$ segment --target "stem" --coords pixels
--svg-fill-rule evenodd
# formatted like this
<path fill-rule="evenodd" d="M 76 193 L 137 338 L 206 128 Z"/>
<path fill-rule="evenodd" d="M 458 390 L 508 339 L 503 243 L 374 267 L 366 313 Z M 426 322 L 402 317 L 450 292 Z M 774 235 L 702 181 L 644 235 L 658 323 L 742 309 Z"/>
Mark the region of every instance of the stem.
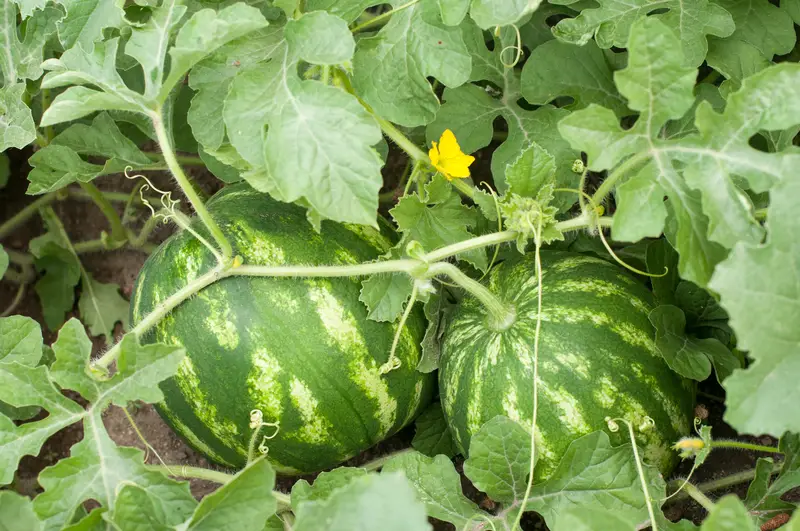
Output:
<path fill-rule="evenodd" d="M 651 497 L 649 491 L 642 464 L 638 451 L 638 447 L 633 429 L 633 425 L 628 421 L 626 424 L 628 429 L 638 474 L 645 499 L 650 519 L 651 525 L 653 531 L 658 531 Z"/>
<path fill-rule="evenodd" d="M 445 274 L 453 281 L 480 301 L 489 313 L 489 326 L 497 331 L 506 330 L 516 321 L 516 312 L 514 306 L 505 303 L 483 285 L 465 274 L 453 264 L 441 262 L 431 266 L 428 272 L 431 276 L 438 274 Z"/>
<path fill-rule="evenodd" d="M 194 155 L 174 154 L 175 159 L 182 165 L 195 166 L 205 166 L 205 164 L 199 156 Z M 145 155 L 155 162 L 165 162 L 165 157 L 161 153 L 145 152 Z"/>
<path fill-rule="evenodd" d="M 76 253 L 77 254 L 90 253 L 99 251 L 108 250 L 108 246 L 107 246 L 105 241 L 101 239 L 95 239 L 93 240 L 89 240 L 73 244 L 73 247 Z"/>
<path fill-rule="evenodd" d="M 410 7 L 418 3 L 421 0 L 412 0 L 407 3 L 397 7 L 360 24 L 351 29 L 351 33 L 357 33 L 365 28 L 370 26 L 387 18 L 394 14 Z"/>
<path fill-rule="evenodd" d="M 51 193 L 38 198 L 24 208 L 0 226 L 0 239 L 9 235 L 13 230 L 22 225 L 29 219 L 38 213 L 39 209 L 50 204 L 59 198 L 56 193 Z"/>
<path fill-rule="evenodd" d="M 719 479 L 697 484 L 698 485 L 691 485 L 701 492 L 710 492 L 727 488 L 752 480 L 756 475 L 756 468 L 735 473 Z M 685 490 L 670 498 L 670 503 L 675 503 L 689 497 Z M 771 475 L 779 473 L 784 463 L 775 463 L 773 467 Z M 675 480 L 669 483 L 674 490 L 681 481 Z"/>
<path fill-rule="evenodd" d="M 784 453 L 778 450 L 778 448 L 767 446 L 731 440 L 713 440 L 710 445 L 712 449 L 719 448 L 730 448 L 746 450 L 779 454 L 783 455 Z"/>
<path fill-rule="evenodd" d="M 418 162 L 430 163 L 428 155 L 392 124 L 388 121 L 373 114 L 384 134 L 394 142 L 413 159 Z"/>
<path fill-rule="evenodd" d="M 181 465 L 145 465 L 145 468 L 151 471 L 160 472 L 170 476 L 187 478 L 200 479 L 210 481 L 221 484 L 227 484 L 234 478 L 234 474 L 197 467 Z"/>
<path fill-rule="evenodd" d="M 8 256 L 10 262 L 23 266 L 28 265 L 32 265 L 34 261 L 33 257 L 26 253 L 9 249 L 5 249 L 5 251 Z"/>
<path fill-rule="evenodd" d="M 108 221 L 111 229 L 111 242 L 122 242 L 127 240 L 127 235 L 119 215 L 114 207 L 111 203 L 95 185 L 89 182 L 78 182 L 81 188 L 94 202 L 100 209 Z"/>
<path fill-rule="evenodd" d="M 412 448 L 408 448 L 394 452 L 388 454 L 375 459 L 364 464 L 359 467 L 366 470 L 370 472 L 376 471 L 380 469 L 390 460 L 396 457 L 413 452 L 415 450 Z"/>
<path fill-rule="evenodd" d="M 754 210 L 754 216 L 757 220 L 762 221 L 766 220 L 767 216 L 768 210 L 767 208 L 763 208 L 759 209 Z"/>
<path fill-rule="evenodd" d="M 684 487 L 684 491 L 688 496 L 692 498 L 704 508 L 709 512 L 713 511 L 715 506 L 714 502 L 707 497 L 700 489 L 691 483 L 687 483 Z M 651 522 L 654 522 L 653 516 L 651 514 Z"/>
<path fill-rule="evenodd" d="M 243 265 L 227 272 L 224 276 L 256 276 L 279 277 L 350 277 L 367 276 L 375 274 L 401 272 L 409 272 L 420 265 L 417 260 L 404 259 L 352 265 L 338 266 L 271 266 Z"/>
<path fill-rule="evenodd" d="M 600 205 L 605 198 L 613 189 L 617 181 L 621 178 L 631 169 L 645 160 L 650 156 L 649 152 L 643 151 L 627 159 L 614 170 L 600 185 L 592 197 L 594 204 Z"/>
<path fill-rule="evenodd" d="M 100 191 L 101 194 L 109 201 L 127 203 L 129 200 L 129 195 L 125 193 L 117 192 Z M 92 198 L 85 190 L 72 188 L 68 190 L 70 196 L 75 198 L 84 200 Z"/>
<path fill-rule="evenodd" d="M 325 65 L 322 67 L 321 78 L 321 82 L 326 85 L 330 85 L 331 73 L 331 68 L 329 65 Z"/>
<path fill-rule="evenodd" d="M 26 289 L 26 283 L 20 283 L 16 294 L 10 305 L 0 314 L 0 318 L 6 317 L 12 314 L 12 313 L 23 299 Z"/>
<path fill-rule="evenodd" d="M 502 231 L 474 238 L 446 246 L 423 255 L 423 259 L 427 262 L 437 262 L 468 251 L 498 244 L 514 241 L 517 237 L 517 232 L 513 231 Z"/>
<path fill-rule="evenodd" d="M 461 179 L 454 179 L 449 181 L 453 187 L 467 197 L 472 198 L 474 197 L 475 191 L 474 187 L 469 184 Z"/>
<path fill-rule="evenodd" d="M 219 246 L 225 261 L 230 261 L 233 249 L 216 222 L 211 216 L 176 159 L 165 127 L 159 110 L 152 118 L 153 125 L 166 163 L 181 188 L 201 220 L 205 225 Z"/>
<path fill-rule="evenodd" d="M 139 337 L 145 333 L 182 302 L 214 282 L 223 277 L 224 265 L 219 265 L 207 273 L 192 281 L 162 302 L 150 313 L 146 317 L 128 332 Z M 121 342 L 115 345 L 91 364 L 95 367 L 107 369 L 120 353 Z"/>

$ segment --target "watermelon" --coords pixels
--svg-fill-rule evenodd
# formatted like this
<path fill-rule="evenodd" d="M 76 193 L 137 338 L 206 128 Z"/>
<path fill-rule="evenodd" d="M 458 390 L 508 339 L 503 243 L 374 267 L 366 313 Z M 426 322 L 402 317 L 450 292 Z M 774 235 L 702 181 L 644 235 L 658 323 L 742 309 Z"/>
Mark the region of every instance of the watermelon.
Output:
<path fill-rule="evenodd" d="M 677 459 L 670 446 L 689 431 L 693 415 L 694 384 L 671 371 L 654 347 L 655 331 L 647 317 L 654 304 L 650 290 L 618 267 L 600 259 L 573 253 L 542 250 L 543 304 L 539 346 L 538 414 L 535 438 L 538 459 L 535 480 L 547 479 L 572 441 L 590 432 L 607 429 L 606 417 L 629 419 L 636 429 L 643 459 L 668 474 Z M 441 399 L 446 419 L 461 451 L 468 451 L 471 436 L 486 422 L 499 415 L 507 416 L 530 431 L 532 414 L 532 363 L 537 314 L 538 284 L 533 254 L 499 264 L 486 279 L 489 289 L 516 310 L 516 321 L 504 330 L 491 329 L 486 312 L 477 300 L 467 296 L 455 311 L 444 333 L 439 378 Z M 616 444 L 627 441 L 627 429 L 611 435 Z M 651 429 L 639 430 L 648 416 L 656 423 Z"/>
<path fill-rule="evenodd" d="M 156 407 L 166 422 L 194 448 L 222 466 L 241 467 L 246 463 L 252 410 L 260 410 L 264 423 L 277 423 L 279 428 L 265 426 L 255 445 L 263 447 L 275 469 L 287 474 L 315 472 L 338 464 L 393 434 L 413 420 L 431 399 L 436 378 L 415 371 L 421 355 L 420 341 L 424 333 L 424 315 L 416 310 L 411 313 L 396 350 L 401 366 L 385 375 L 378 370 L 388 359 L 396 325 L 368 320 L 365 306 L 359 300 L 360 280 L 352 278 L 287 278 L 235 276 L 222 279 L 181 304 L 141 339 L 143 343 L 158 342 L 185 347 L 186 355 L 176 375 L 161 385 L 165 399 Z M 375 260 L 393 245 L 386 235 L 369 227 L 323 222 L 320 234 L 307 222 L 305 209 L 273 200 L 243 184 L 226 187 L 207 203 L 208 209 L 246 265 L 337 265 L 356 264 Z M 214 256 L 194 237 L 185 230 L 164 242 L 150 257 L 139 274 L 132 298 L 132 322 L 137 323 L 157 304 L 215 265 Z M 206 233 L 196 221 L 193 228 Z"/>

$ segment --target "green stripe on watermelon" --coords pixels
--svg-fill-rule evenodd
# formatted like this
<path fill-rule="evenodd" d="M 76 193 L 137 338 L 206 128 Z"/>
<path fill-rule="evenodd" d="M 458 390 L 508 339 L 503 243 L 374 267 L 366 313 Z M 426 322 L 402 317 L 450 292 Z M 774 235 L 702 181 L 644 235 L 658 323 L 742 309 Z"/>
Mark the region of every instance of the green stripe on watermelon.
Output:
<path fill-rule="evenodd" d="M 655 428 L 639 433 L 644 458 L 667 473 L 677 460 L 669 446 L 690 430 L 694 400 L 694 385 L 669 369 L 654 347 L 654 331 L 647 317 L 655 302 L 648 289 L 614 265 L 598 259 L 572 253 L 542 251 L 543 303 L 539 358 L 539 402 L 536 438 L 538 460 L 535 479 L 544 480 L 555 468 L 571 441 L 590 432 L 606 428 L 605 417 L 625 417 L 640 427 L 648 416 L 655 421 Z M 498 415 L 505 415 L 529 429 L 532 416 L 532 362 L 537 313 L 537 278 L 532 254 L 500 265 L 489 274 L 487 282 L 492 292 L 516 307 L 517 320 L 507 331 L 492 331 L 487 325 L 486 312 L 475 298 L 466 297 L 452 316 L 444 335 L 439 380 L 443 410 L 460 450 L 468 451 L 470 438 L 486 422 Z M 624 442 L 622 434 L 611 434 L 617 444 Z"/>
<path fill-rule="evenodd" d="M 218 281 L 183 303 L 143 339 L 185 346 L 187 355 L 176 376 L 162 385 L 166 401 L 158 407 L 166 421 L 194 447 L 222 465 L 243 466 L 250 436 L 250 410 L 261 409 L 265 422 L 280 422 L 278 434 L 265 442 L 271 462 L 282 472 L 312 472 L 333 466 L 375 444 L 409 423 L 430 400 L 434 385 L 433 377 L 416 372 L 425 322 L 421 310 L 412 311 L 396 352 L 403 365 L 383 376 L 377 369 L 387 361 L 396 325 L 370 321 L 359 298 L 360 284 L 355 278 L 301 279 L 236 276 Z M 341 265 L 375 260 L 393 244 L 377 230 L 325 222 L 319 235 L 307 222 L 303 208 L 275 201 L 243 185 L 228 186 L 207 204 L 210 211 L 245 263 L 265 265 Z M 169 238 L 147 261 L 138 279 L 131 308 L 135 323 L 165 298 L 215 265 L 213 255 L 187 232 Z M 262 435 L 271 435 L 275 428 L 265 427 Z"/>

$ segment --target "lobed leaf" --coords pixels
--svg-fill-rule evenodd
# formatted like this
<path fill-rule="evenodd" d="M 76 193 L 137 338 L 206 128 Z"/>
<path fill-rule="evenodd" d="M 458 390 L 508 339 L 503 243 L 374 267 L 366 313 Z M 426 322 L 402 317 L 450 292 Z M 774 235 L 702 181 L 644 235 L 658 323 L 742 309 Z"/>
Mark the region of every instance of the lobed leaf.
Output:
<path fill-rule="evenodd" d="M 435 401 L 415 420 L 416 431 L 411 446 L 423 455 L 434 457 L 441 454 L 451 458 L 460 453 L 451 435 L 440 403 Z"/>
<path fill-rule="evenodd" d="M 58 30 L 59 38 L 64 49 L 79 48 L 91 51 L 96 41 L 102 40 L 103 32 L 106 28 L 119 28 L 124 22 L 123 0 L 59 0 L 59 3 L 66 9 L 66 15 L 58 24 Z"/>
<path fill-rule="evenodd" d="M 541 3 L 541 0 L 471 0 L 470 12 L 470 16 L 481 29 L 489 29 L 498 26 L 505 26 L 517 23 L 520 19 L 536 10 Z"/>
<path fill-rule="evenodd" d="M 736 495 L 727 495 L 718 500 L 713 508 L 710 512 L 700 528 L 701 531 L 722 531 L 730 529 L 745 530 L 751 530 L 755 531 L 757 529 L 744 505 Z"/>
<path fill-rule="evenodd" d="M 351 59 L 355 50 L 355 41 L 345 21 L 324 11 L 318 11 L 305 14 L 298 19 L 288 21 L 285 30 L 285 37 L 290 47 L 305 61 L 312 64 L 325 65 L 334 65 L 344 63 Z"/>
<path fill-rule="evenodd" d="M 90 333 L 94 336 L 104 336 L 108 344 L 114 339 L 114 329 L 117 322 L 121 323 L 123 331 L 130 328 L 130 304 L 119 293 L 119 285 L 112 283 L 100 283 L 87 274 L 88 283 L 84 280 L 78 306 L 81 317 L 89 328 Z"/>
<path fill-rule="evenodd" d="M 301 507 L 305 502 L 326 501 L 338 490 L 348 485 L 356 479 L 369 474 L 364 468 L 339 467 L 335 469 L 320 473 L 313 481 L 312 486 L 305 480 L 299 480 L 292 486 L 291 495 L 291 502 L 293 510 L 297 513 L 302 511 Z"/>
<path fill-rule="evenodd" d="M 30 499 L 8 490 L 4 490 L 0 492 L 0 522 L 4 531 L 39 531 L 41 528 L 41 523 L 33 511 Z"/>
<path fill-rule="evenodd" d="M 36 130 L 31 111 L 23 101 L 23 95 L 25 91 L 25 83 L 8 84 L 0 89 L 0 152 L 12 147 L 20 150 L 35 140 L 36 136 Z"/>

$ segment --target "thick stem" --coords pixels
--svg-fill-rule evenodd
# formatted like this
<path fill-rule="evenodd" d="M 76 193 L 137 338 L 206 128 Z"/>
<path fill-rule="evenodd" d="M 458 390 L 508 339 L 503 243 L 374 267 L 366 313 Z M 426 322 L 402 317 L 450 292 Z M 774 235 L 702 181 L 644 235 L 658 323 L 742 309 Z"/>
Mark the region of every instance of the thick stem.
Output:
<path fill-rule="evenodd" d="M 9 249 L 5 249 L 5 251 L 8 256 L 10 262 L 21 266 L 32 265 L 35 259 L 30 255 L 26 253 Z"/>
<path fill-rule="evenodd" d="M 219 265 L 208 272 L 189 283 L 155 307 L 153 311 L 148 314 L 133 328 L 129 332 L 139 337 L 149 330 L 178 305 L 212 283 L 223 277 L 224 265 Z M 118 343 L 91 364 L 95 367 L 107 369 L 119 354 L 122 343 Z"/>
<path fill-rule="evenodd" d="M 450 182 L 453 187 L 467 197 L 473 198 L 475 194 L 475 188 L 463 180 L 461 179 L 454 179 L 450 181 Z"/>
<path fill-rule="evenodd" d="M 229 261 L 232 257 L 232 248 L 216 222 L 211 216 L 176 159 L 174 152 L 160 113 L 160 112 L 152 116 L 153 125 L 166 163 L 182 190 L 192 205 L 198 216 L 205 225 L 219 246 L 225 261 Z"/>
<path fill-rule="evenodd" d="M 23 283 L 20 283 L 16 294 L 10 305 L 0 314 L 0 318 L 6 317 L 12 314 L 12 313 L 16 308 L 22 300 L 25 294 L 27 284 Z"/>
<path fill-rule="evenodd" d="M 368 20 L 363 23 L 358 25 L 351 29 L 351 33 L 356 33 L 385 19 L 398 12 L 408 8 L 418 3 L 421 0 L 411 0 L 409 2 L 380 15 L 374 17 Z"/>
<path fill-rule="evenodd" d="M 630 422 L 626 422 L 628 429 L 630 439 L 638 474 L 645 499 L 651 523 L 652 531 L 658 531 L 654 511 L 652 500 L 650 495 L 641 460 L 639 455 L 638 448 L 634 433 L 633 426 Z"/>
<path fill-rule="evenodd" d="M 514 307 L 502 301 L 481 283 L 469 277 L 454 265 L 446 262 L 441 262 L 431 266 L 427 272 L 432 276 L 438 274 L 444 274 L 457 284 L 479 300 L 486 309 L 489 315 L 489 326 L 495 330 L 499 331 L 508 329 L 516 320 L 516 312 Z"/>
<path fill-rule="evenodd" d="M 771 453 L 784 455 L 782 451 L 775 447 L 761 445 L 737 441 L 731 440 L 713 440 L 710 445 L 712 449 L 723 448 L 729 448 Z"/>
<path fill-rule="evenodd" d="M 394 142 L 413 159 L 417 162 L 431 163 L 427 154 L 415 144 L 390 122 L 372 114 L 380 126 L 384 134 Z"/>
<path fill-rule="evenodd" d="M 614 170 L 600 185 L 592 197 L 594 204 L 600 205 L 606 197 L 615 187 L 618 180 L 625 176 L 627 172 L 650 157 L 650 153 L 645 151 L 632 156 L 627 159 Z"/>
<path fill-rule="evenodd" d="M 58 193 L 50 193 L 38 198 L 24 208 L 0 226 L 0 239 L 2 239 L 10 234 L 14 230 L 25 223 L 29 219 L 38 213 L 39 209 L 50 204 L 59 198 Z"/>
<path fill-rule="evenodd" d="M 746 482 L 751 481 L 756 475 L 756 469 L 751 469 L 731 474 L 719 479 L 698 484 L 693 486 L 700 491 L 705 493 L 728 488 Z M 670 504 L 678 502 L 690 497 L 684 490 L 669 499 Z M 771 473 L 773 475 L 779 473 L 784 463 L 775 463 Z M 678 488 L 682 482 L 679 480 L 670 481 L 670 487 L 674 490 Z"/>
<path fill-rule="evenodd" d="M 206 165 L 199 156 L 194 155 L 178 154 L 177 153 L 173 155 L 180 165 L 203 167 Z M 160 153 L 146 152 L 145 155 L 155 162 L 165 162 L 165 157 Z"/>
<path fill-rule="evenodd" d="M 279 277 L 355 277 L 386 273 L 401 272 L 409 272 L 420 264 L 415 260 L 403 259 L 342 266 L 268 266 L 244 265 L 229 271 L 225 276 L 256 276 Z"/>
<path fill-rule="evenodd" d="M 412 448 L 405 448 L 405 449 L 394 452 L 380 457 L 366 463 L 358 467 L 371 472 L 379 470 L 390 460 L 394 458 L 405 454 L 414 452 L 415 450 Z"/>
<path fill-rule="evenodd" d="M 112 243 L 120 243 L 127 240 L 127 235 L 119 215 L 114 207 L 106 196 L 93 184 L 89 182 L 78 182 L 81 188 L 94 202 L 100 209 L 108 221 L 111 229 L 111 239 Z"/>
<path fill-rule="evenodd" d="M 709 512 L 713 511 L 715 505 L 713 501 L 711 500 L 701 491 L 694 485 L 688 482 L 684 487 L 684 491 L 687 495 L 693 499 Z M 651 522 L 655 522 L 654 521 L 651 515 Z"/>

